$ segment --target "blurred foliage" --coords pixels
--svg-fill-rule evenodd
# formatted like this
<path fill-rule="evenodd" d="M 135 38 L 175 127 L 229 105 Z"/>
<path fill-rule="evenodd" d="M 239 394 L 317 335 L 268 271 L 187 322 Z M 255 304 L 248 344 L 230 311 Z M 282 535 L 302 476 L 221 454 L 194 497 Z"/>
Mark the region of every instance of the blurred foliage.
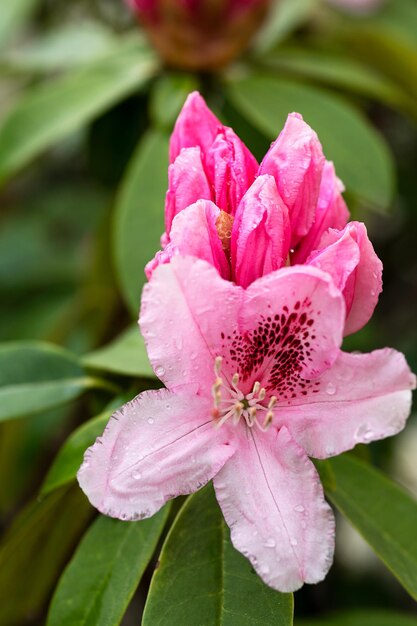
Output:
<path fill-rule="evenodd" d="M 416 168 L 417 156 L 417 5 L 415 0 L 386 0 L 378 12 L 365 16 L 343 14 L 322 0 L 282 0 L 275 2 L 269 19 L 245 55 L 217 74 L 191 74 L 163 67 L 122 0 L 16 0 L 0 3 L 0 341 L 0 474 L 5 477 L 0 494 L 0 525 L 4 531 L 0 546 L 0 626 L 45 624 L 50 598 L 49 624 L 137 624 L 144 609 L 144 625 L 181 623 L 192 626 L 189 615 L 210 615 L 210 624 L 292 624 L 292 597 L 270 592 L 253 573 L 248 563 L 233 550 L 210 488 L 190 498 L 177 517 L 180 502 L 148 521 L 128 524 L 98 517 L 74 550 L 94 513 L 73 481 L 84 450 L 102 430 L 112 410 L 144 388 L 156 386 L 141 337 L 135 328 L 145 265 L 157 249 L 163 228 L 163 203 L 167 180 L 167 147 L 170 130 L 189 90 L 200 89 L 213 109 L 242 136 L 258 158 L 262 156 L 290 110 L 299 110 L 318 132 L 343 181 L 352 216 L 365 221 L 385 268 L 384 292 L 373 320 L 359 333 L 346 341 L 346 349 L 365 350 L 391 345 L 403 351 L 417 370 L 417 254 Z M 417 590 L 416 503 L 382 474 L 392 472 L 392 460 L 402 457 L 398 439 L 372 445 L 360 461 L 348 456 L 320 465 L 329 500 L 354 524 L 414 598 Z M 353 573 L 339 559 L 324 583 L 299 591 L 296 597 L 296 624 L 406 626 L 417 623 L 415 603 L 383 566 Z M 172 558 L 184 575 L 172 581 Z M 206 534 L 195 541 L 192 528 L 203 525 Z M 163 541 L 160 568 L 152 571 Z M 196 585 L 206 593 L 194 598 Z M 400 473 L 399 480 L 417 480 Z M 192 558 L 195 569 L 185 570 Z M 214 561 L 204 567 L 208 554 Z"/>

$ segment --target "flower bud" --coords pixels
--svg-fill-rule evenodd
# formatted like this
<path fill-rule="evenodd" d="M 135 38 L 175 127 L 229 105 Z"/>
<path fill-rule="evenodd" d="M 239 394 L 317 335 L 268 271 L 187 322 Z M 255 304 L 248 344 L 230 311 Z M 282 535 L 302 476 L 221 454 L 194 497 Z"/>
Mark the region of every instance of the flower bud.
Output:
<path fill-rule="evenodd" d="M 243 51 L 265 18 L 271 0 L 128 0 L 135 10 L 150 39 L 160 55 L 169 66 L 194 70 L 216 70 L 229 63 Z"/>

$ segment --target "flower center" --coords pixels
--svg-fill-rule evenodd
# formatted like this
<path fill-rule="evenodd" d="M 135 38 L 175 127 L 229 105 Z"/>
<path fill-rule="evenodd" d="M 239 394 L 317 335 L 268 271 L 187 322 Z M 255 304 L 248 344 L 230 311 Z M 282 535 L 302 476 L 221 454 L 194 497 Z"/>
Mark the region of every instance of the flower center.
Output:
<path fill-rule="evenodd" d="M 232 378 L 232 383 L 230 387 L 221 377 L 222 356 L 217 356 L 215 360 L 214 371 L 215 369 L 215 381 L 212 388 L 214 403 L 212 413 L 216 427 L 222 426 L 226 421 L 231 420 L 233 425 L 237 425 L 242 417 L 249 428 L 256 427 L 264 432 L 268 430 L 272 422 L 273 416 L 273 408 L 277 400 L 276 396 L 266 397 L 266 390 L 261 385 L 259 381 L 254 382 L 252 390 L 249 394 L 244 395 L 239 388 L 239 374 L 235 373 Z"/>

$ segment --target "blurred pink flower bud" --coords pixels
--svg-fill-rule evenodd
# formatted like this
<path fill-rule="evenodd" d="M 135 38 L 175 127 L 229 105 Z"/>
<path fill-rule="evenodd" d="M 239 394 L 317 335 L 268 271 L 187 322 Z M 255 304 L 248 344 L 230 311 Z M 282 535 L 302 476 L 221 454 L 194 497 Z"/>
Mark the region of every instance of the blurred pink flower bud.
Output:
<path fill-rule="evenodd" d="M 154 46 L 167 64 L 174 67 L 198 70 L 212 70 L 222 67 L 239 55 L 246 46 L 265 18 L 271 0 L 128 0 L 129 5 L 137 12 L 139 18 Z"/>

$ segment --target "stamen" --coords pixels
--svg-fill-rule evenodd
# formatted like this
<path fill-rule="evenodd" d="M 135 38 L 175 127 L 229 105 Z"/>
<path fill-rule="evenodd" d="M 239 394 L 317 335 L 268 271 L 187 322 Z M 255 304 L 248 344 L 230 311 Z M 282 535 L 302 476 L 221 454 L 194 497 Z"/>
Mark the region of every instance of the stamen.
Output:
<path fill-rule="evenodd" d="M 211 413 L 214 421 L 214 425 L 217 429 L 230 419 L 234 427 L 237 426 L 241 418 L 245 420 L 247 427 L 251 428 L 255 426 L 263 432 L 267 431 L 271 424 L 273 419 L 273 413 L 272 409 L 275 405 L 278 397 L 274 396 L 270 398 L 267 406 L 263 404 L 267 393 L 265 388 L 261 386 L 260 381 L 255 381 L 251 392 L 245 395 L 238 386 L 240 377 L 238 372 L 233 374 L 231 384 L 226 382 L 220 375 L 223 361 L 222 356 L 217 356 L 214 363 L 215 379 L 212 389 L 212 394 L 214 401 L 214 405 Z M 259 413 L 266 413 L 263 422 L 258 420 Z M 224 386 L 225 395 L 221 394 Z"/>

